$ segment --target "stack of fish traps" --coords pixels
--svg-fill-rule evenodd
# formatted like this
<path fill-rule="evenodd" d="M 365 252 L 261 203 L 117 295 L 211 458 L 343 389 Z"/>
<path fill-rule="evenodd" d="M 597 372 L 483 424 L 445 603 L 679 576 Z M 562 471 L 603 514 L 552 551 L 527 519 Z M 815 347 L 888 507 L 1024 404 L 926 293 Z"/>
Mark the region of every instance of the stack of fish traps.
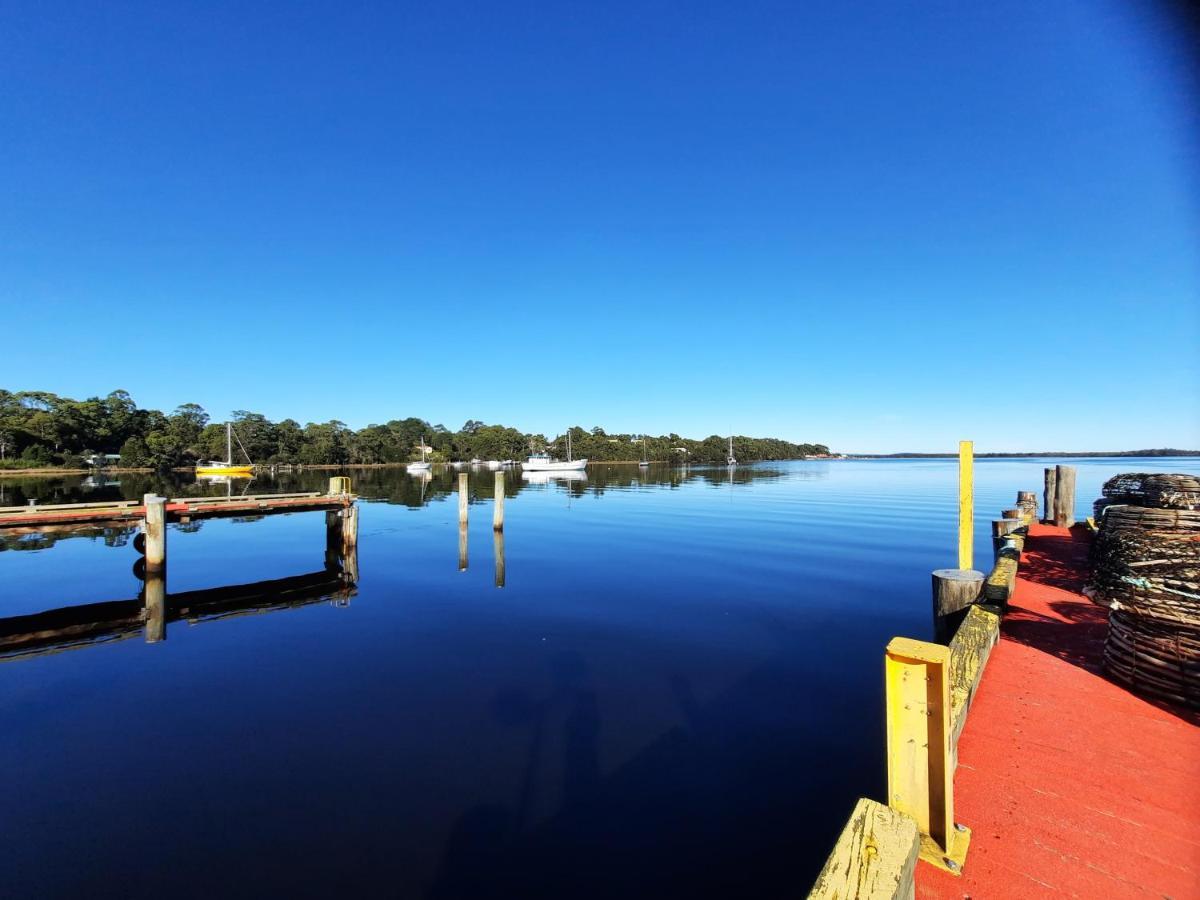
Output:
<path fill-rule="evenodd" d="M 1116 476 L 1107 482 L 1095 507 L 1100 529 L 1092 550 L 1093 573 L 1089 593 L 1094 601 L 1110 609 L 1104 656 L 1106 672 L 1135 690 L 1165 700 L 1200 708 L 1200 476 L 1134 473 Z"/>

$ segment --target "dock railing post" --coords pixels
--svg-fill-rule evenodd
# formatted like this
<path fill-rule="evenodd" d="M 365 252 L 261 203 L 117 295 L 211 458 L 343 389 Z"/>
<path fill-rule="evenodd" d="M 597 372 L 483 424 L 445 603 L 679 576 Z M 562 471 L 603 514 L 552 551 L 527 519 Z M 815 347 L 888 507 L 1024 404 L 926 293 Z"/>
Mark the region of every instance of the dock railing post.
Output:
<path fill-rule="evenodd" d="M 897 637 L 888 644 L 885 659 L 888 777 L 888 805 L 914 819 L 921 836 L 920 858 L 956 875 L 961 874 L 970 840 L 970 830 L 953 820 L 954 751 L 951 725 L 950 676 L 950 651 L 947 646 Z"/>
<path fill-rule="evenodd" d="M 962 570 L 973 570 L 973 441 L 959 441 L 959 522 L 958 545 L 958 568 Z"/>
<path fill-rule="evenodd" d="M 143 500 L 145 510 L 143 524 L 145 539 L 145 570 L 147 574 L 165 572 L 166 562 L 166 498 L 153 494 L 145 494 Z"/>
<path fill-rule="evenodd" d="M 1074 466 L 1058 465 L 1055 470 L 1055 490 L 1053 522 L 1055 526 L 1071 528 L 1074 524 L 1076 470 Z"/>
<path fill-rule="evenodd" d="M 502 530 L 504 526 L 504 504 L 505 476 L 503 470 L 495 471 L 494 488 L 494 505 L 493 526 L 495 530 Z"/>

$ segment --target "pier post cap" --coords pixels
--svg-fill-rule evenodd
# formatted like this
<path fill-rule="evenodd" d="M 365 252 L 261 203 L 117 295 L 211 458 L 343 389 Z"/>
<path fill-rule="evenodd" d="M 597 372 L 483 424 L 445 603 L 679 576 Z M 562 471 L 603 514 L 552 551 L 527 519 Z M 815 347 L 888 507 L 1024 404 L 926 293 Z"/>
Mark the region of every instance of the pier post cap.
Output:
<path fill-rule="evenodd" d="M 944 568 L 942 569 L 933 570 L 932 575 L 940 580 L 949 581 L 983 581 L 985 576 L 983 572 L 973 569 Z"/>

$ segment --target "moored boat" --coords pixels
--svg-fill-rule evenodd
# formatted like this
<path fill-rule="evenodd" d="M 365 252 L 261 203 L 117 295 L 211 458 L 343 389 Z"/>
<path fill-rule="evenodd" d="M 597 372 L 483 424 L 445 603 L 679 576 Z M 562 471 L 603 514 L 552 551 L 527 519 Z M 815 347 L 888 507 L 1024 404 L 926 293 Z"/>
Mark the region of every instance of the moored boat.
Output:
<path fill-rule="evenodd" d="M 233 435 L 231 422 L 226 422 L 227 436 L 227 446 L 226 459 L 222 461 L 211 460 L 197 463 L 195 471 L 198 476 L 226 475 L 231 476 L 249 476 L 253 474 L 253 462 L 243 465 L 233 463 L 232 444 Z M 241 443 L 239 439 L 239 447 Z"/>

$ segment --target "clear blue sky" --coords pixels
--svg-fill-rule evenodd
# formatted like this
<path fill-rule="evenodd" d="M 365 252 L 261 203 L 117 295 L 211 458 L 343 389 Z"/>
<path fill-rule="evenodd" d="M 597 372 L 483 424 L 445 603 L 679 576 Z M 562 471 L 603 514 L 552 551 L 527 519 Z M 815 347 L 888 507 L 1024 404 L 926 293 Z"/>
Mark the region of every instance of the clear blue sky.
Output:
<path fill-rule="evenodd" d="M 16 3 L 0 1 L 0 386 L 84 396 L 126 388 L 143 407 L 200 402 L 218 419 L 237 407 L 304 421 L 338 418 L 355 427 L 413 414 L 455 428 L 470 417 L 551 433 L 568 424 L 697 436 L 733 432 L 826 442 L 842 451 L 952 450 L 961 436 L 984 450 L 1200 447 L 1200 102 L 1185 23 L 1149 3 L 1073 2 L 657 3 Z"/>

